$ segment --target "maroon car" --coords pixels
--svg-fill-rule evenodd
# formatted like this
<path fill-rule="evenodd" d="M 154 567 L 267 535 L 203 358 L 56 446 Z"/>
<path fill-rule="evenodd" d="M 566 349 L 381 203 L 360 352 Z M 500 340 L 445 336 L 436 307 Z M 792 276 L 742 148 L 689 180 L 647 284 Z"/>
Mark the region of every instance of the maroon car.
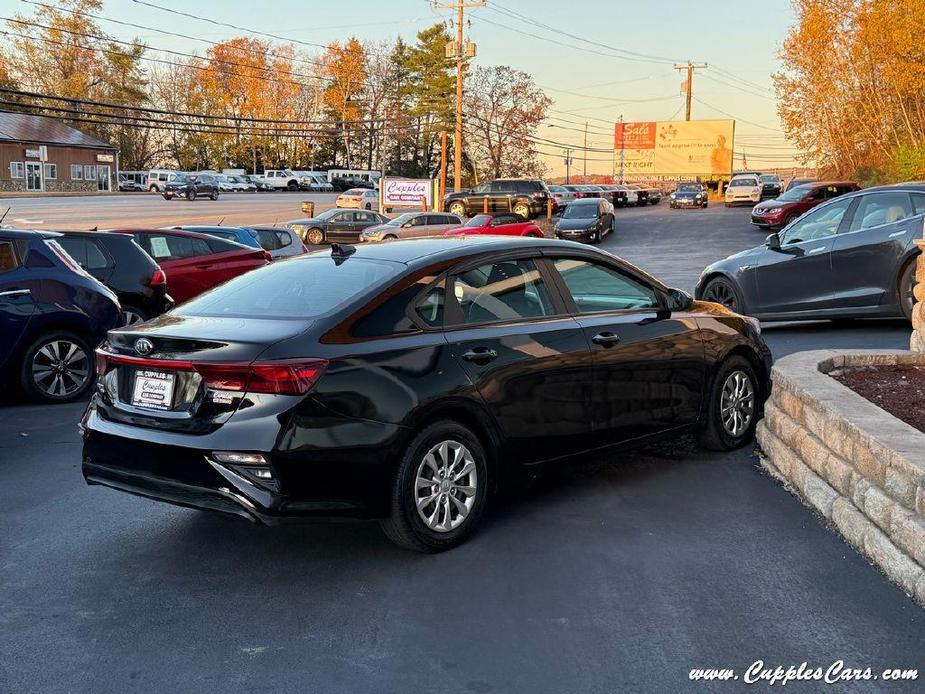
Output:
<path fill-rule="evenodd" d="M 752 210 L 751 223 L 763 229 L 783 228 L 812 208 L 826 201 L 852 191 L 860 190 L 860 186 L 854 182 L 844 181 L 818 181 L 791 188 L 776 198 L 758 203 Z"/>
<path fill-rule="evenodd" d="M 168 290 L 178 305 L 226 281 L 251 270 L 268 264 L 271 258 L 269 253 L 262 249 L 247 247 L 237 243 L 199 233 L 177 230 L 149 229 L 115 229 L 117 233 L 131 234 L 137 243 L 161 266 L 168 278 Z"/>

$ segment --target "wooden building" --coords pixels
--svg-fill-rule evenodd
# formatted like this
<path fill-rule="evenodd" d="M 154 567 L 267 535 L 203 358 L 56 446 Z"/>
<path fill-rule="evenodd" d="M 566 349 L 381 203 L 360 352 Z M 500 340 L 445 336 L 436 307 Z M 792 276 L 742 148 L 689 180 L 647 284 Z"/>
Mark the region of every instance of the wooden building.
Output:
<path fill-rule="evenodd" d="M 118 189 L 118 150 L 114 146 L 69 126 L 59 119 L 22 113 L 0 112 L 0 192 L 108 192 Z"/>

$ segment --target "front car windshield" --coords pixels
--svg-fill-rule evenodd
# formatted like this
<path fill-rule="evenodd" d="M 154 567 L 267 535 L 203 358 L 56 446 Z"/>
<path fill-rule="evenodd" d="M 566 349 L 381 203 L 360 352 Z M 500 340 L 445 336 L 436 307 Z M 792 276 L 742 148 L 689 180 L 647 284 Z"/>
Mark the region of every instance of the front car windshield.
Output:
<path fill-rule="evenodd" d="M 811 191 L 812 187 L 808 185 L 802 185 L 791 188 L 776 199 L 780 201 L 799 201 Z"/>
<path fill-rule="evenodd" d="M 679 184 L 677 188 L 677 192 L 686 193 L 697 193 L 702 192 L 702 187 L 698 184 Z"/>
<path fill-rule="evenodd" d="M 774 175 L 761 175 L 761 182 L 771 183 L 775 183 L 779 182 L 778 176 Z"/>
<path fill-rule="evenodd" d="M 492 218 L 487 215 L 477 215 L 471 219 L 463 226 L 468 227 L 480 227 L 487 226 L 490 222 Z"/>
<path fill-rule="evenodd" d="M 594 204 L 586 204 L 574 203 L 568 206 L 562 216 L 565 219 L 590 219 L 598 217 L 598 205 L 596 201 Z"/>
<path fill-rule="evenodd" d="M 756 184 L 757 186 L 756 179 L 748 177 L 750 178 L 734 178 L 730 181 L 729 186 L 732 187 L 754 187 Z"/>
<path fill-rule="evenodd" d="M 332 208 L 325 211 L 316 216 L 314 219 L 327 220 L 333 217 L 343 211 L 338 208 Z"/>
<path fill-rule="evenodd" d="M 417 213 L 405 213 L 385 223 L 387 226 L 398 227 L 402 226 L 405 223 L 416 217 Z"/>

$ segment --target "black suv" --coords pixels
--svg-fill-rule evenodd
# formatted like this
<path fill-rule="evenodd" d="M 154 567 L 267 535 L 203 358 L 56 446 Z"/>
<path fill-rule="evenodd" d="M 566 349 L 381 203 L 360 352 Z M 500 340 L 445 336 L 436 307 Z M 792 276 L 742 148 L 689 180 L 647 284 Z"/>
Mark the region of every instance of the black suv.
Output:
<path fill-rule="evenodd" d="M 174 306 L 173 300 L 167 293 L 166 275 L 156 262 L 137 244 L 130 235 L 92 231 L 64 231 L 57 241 L 84 270 L 109 288 L 117 295 L 122 308 L 124 325 L 136 324 L 162 314 Z"/>
<path fill-rule="evenodd" d="M 163 197 L 168 200 L 174 197 L 184 197 L 191 202 L 200 196 L 206 196 L 216 201 L 219 196 L 219 184 L 215 176 L 208 174 L 199 174 L 194 176 L 178 177 L 174 180 L 169 181 L 164 185 Z"/>
<path fill-rule="evenodd" d="M 544 181 L 537 179 L 499 179 L 482 183 L 468 191 L 448 194 L 444 201 L 444 209 L 450 213 L 463 216 L 485 213 L 485 200 L 488 201 L 487 213 L 502 212 L 512 212 L 526 218 L 530 218 L 545 213 L 550 195 Z"/>

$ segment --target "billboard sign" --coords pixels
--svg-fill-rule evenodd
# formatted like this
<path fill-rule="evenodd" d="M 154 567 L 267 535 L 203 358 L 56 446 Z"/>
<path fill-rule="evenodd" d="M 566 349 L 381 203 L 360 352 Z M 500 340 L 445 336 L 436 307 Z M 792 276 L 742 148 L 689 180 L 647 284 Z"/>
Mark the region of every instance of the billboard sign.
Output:
<path fill-rule="evenodd" d="M 386 209 L 397 207 L 416 207 L 420 209 L 425 200 L 428 209 L 432 209 L 434 197 L 433 193 L 434 183 L 428 179 L 410 179 L 386 178 L 382 180 L 381 199 L 381 206 Z"/>
<path fill-rule="evenodd" d="M 621 160 L 624 175 L 640 175 L 663 176 L 682 175 L 697 176 L 730 175 L 732 171 L 734 128 L 734 120 L 705 120 L 701 121 L 684 121 L 617 123 L 615 129 L 615 155 L 618 168 Z"/>

